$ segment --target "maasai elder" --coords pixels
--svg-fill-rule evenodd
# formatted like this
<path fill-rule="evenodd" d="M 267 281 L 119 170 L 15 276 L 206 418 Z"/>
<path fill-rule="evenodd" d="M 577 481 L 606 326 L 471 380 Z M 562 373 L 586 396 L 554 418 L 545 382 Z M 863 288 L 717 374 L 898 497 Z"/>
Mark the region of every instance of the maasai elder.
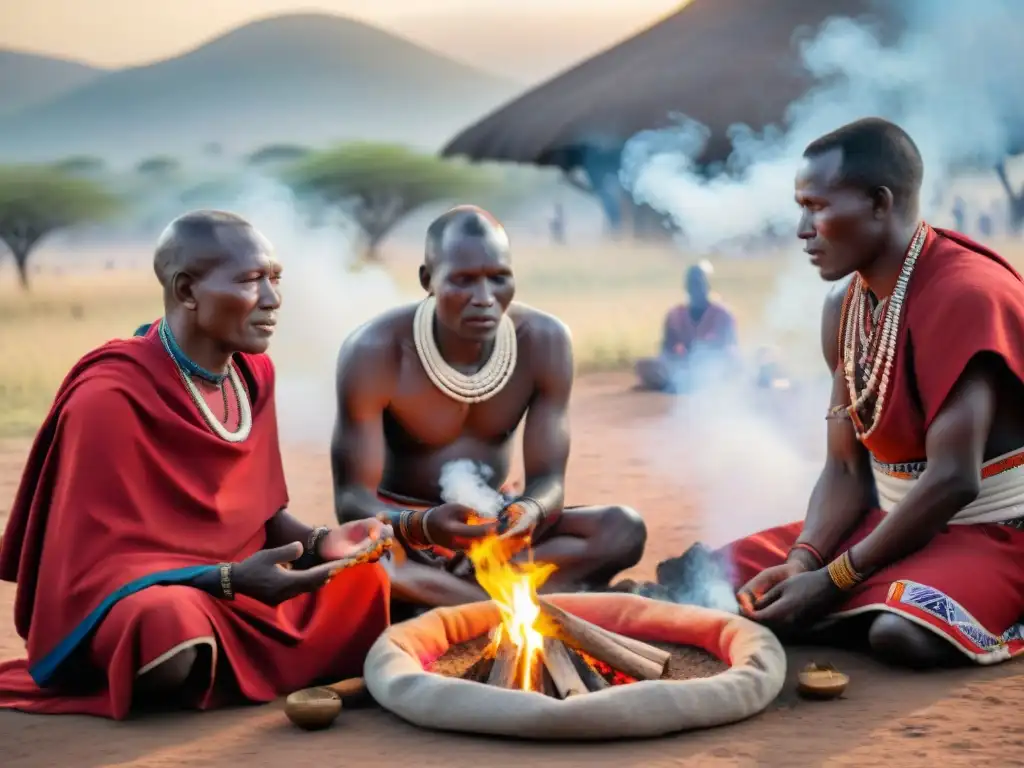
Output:
<path fill-rule="evenodd" d="M 813 492 L 805 521 L 756 534 L 731 546 L 742 595 L 757 596 L 752 617 L 798 636 L 827 618 L 859 617 L 833 626 L 844 636 L 861 636 L 879 656 L 899 664 L 928 667 L 966 658 L 986 665 L 1024 652 L 1024 517 L 1020 517 L 1024 496 L 1024 281 L 1002 258 L 958 233 L 930 227 L 918 217 L 923 161 L 913 141 L 900 127 L 880 119 L 864 119 L 811 142 L 796 180 L 796 199 L 802 211 L 798 232 L 813 263 L 827 281 L 840 281 L 824 305 L 822 347 L 834 384 L 827 416 L 828 450 L 824 469 Z"/>
<path fill-rule="evenodd" d="M 569 589 L 600 585 L 640 560 L 646 537 L 644 523 L 634 511 L 619 506 L 563 508 L 564 481 L 570 446 L 568 408 L 574 376 L 570 333 L 557 318 L 513 301 L 515 290 L 508 236 L 500 223 L 480 208 L 462 205 L 443 214 L 428 229 L 420 282 L 428 295 L 422 302 L 387 312 L 354 332 L 344 343 L 339 356 L 337 384 L 338 414 L 332 449 L 337 515 L 344 522 L 384 516 L 393 521 L 408 558 L 396 565 L 392 578 L 394 596 L 405 604 L 450 605 L 486 598 L 467 570 L 454 567 L 471 541 L 496 532 L 494 523 L 473 523 L 473 509 L 441 501 L 441 469 L 452 460 L 472 460 L 490 469 L 492 486 L 500 489 L 508 475 L 514 435 L 523 420 L 524 494 L 507 500 L 507 516 L 518 521 L 505 535 L 515 538 L 531 534 L 535 560 L 559 566 L 547 587 Z"/>
<path fill-rule="evenodd" d="M 639 360 L 636 365 L 636 372 L 642 388 L 655 391 L 678 392 L 689 390 L 704 378 L 715 378 L 717 371 L 724 373 L 734 366 L 737 341 L 735 320 L 727 308 L 711 298 L 710 265 L 702 263 L 690 267 L 686 272 L 685 285 L 688 301 L 671 309 L 665 319 L 660 353 L 658 357 Z"/>
<path fill-rule="evenodd" d="M 274 370 L 266 354 L 281 301 L 278 285 L 281 268 L 264 239 L 246 221 L 228 213 L 202 211 L 180 217 L 162 234 L 154 266 L 164 292 L 165 316 L 132 338 L 110 342 L 85 355 L 67 375 L 31 451 L 0 548 L 0 578 L 17 582 L 14 624 L 27 643 L 27 659 L 0 664 L 0 706 L 41 713 L 83 713 L 120 719 L 149 702 L 204 708 L 229 700 L 267 701 L 318 680 L 359 674 L 365 653 L 389 621 L 388 581 L 381 565 L 358 564 L 329 579 L 344 557 L 390 543 L 390 527 L 370 519 L 335 528 L 311 528 L 288 514 L 274 403 Z"/>

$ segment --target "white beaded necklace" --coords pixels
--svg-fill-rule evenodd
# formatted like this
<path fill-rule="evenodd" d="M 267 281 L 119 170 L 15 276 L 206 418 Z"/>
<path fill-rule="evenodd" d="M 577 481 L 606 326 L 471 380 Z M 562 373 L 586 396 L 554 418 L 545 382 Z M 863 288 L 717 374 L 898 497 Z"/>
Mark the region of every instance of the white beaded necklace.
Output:
<path fill-rule="evenodd" d="M 895 287 L 885 307 L 884 319 L 881 324 L 874 322 L 870 336 L 858 339 L 865 326 L 867 307 L 867 288 L 860 274 L 856 276 L 843 320 L 845 327 L 843 350 L 844 371 L 851 402 L 847 409 L 859 440 L 863 441 L 873 433 L 879 422 L 884 406 L 894 359 L 902 307 L 911 276 L 927 235 L 928 227 L 922 222 L 911 242 Z M 876 334 L 881 334 L 863 391 L 857 392 L 857 343 L 859 339 L 865 347 L 862 354 L 866 355 Z M 875 395 L 871 425 L 866 429 L 857 412 Z"/>
<path fill-rule="evenodd" d="M 507 314 L 503 315 L 498 327 L 493 349 L 489 358 L 478 372 L 467 375 L 455 369 L 445 361 L 434 338 L 433 325 L 436 308 L 436 299 L 429 295 L 417 308 L 414 318 L 414 340 L 417 353 L 424 370 L 434 386 L 450 398 L 463 403 L 471 404 L 486 401 L 502 390 L 511 378 L 517 362 L 517 341 L 514 323 Z"/>
<path fill-rule="evenodd" d="M 229 363 L 229 372 L 228 379 L 236 396 L 239 407 L 239 425 L 237 430 L 232 432 L 215 416 L 189 374 L 178 362 L 168 344 L 161 333 L 161 340 L 165 349 L 172 360 L 190 396 L 206 423 L 217 436 L 228 442 L 241 443 L 250 436 L 252 425 L 252 412 L 247 394 L 242 384 L 233 362 Z M 226 386 L 226 382 L 221 382 L 220 387 Z"/>

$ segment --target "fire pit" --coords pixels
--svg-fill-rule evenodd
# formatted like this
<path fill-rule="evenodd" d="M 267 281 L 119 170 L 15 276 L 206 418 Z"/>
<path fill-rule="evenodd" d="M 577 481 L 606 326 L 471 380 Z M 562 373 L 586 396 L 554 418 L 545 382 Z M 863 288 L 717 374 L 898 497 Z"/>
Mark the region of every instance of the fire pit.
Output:
<path fill-rule="evenodd" d="M 364 675 L 368 690 L 382 707 L 421 727 L 532 739 L 606 739 L 653 736 L 735 722 L 760 712 L 780 693 L 786 673 L 786 656 L 772 632 L 739 616 L 726 612 L 615 593 L 563 594 L 538 598 L 536 589 L 554 570 L 548 566 L 512 564 L 498 541 L 483 544 L 471 553 L 479 581 L 493 600 L 449 608 L 439 608 L 389 629 L 377 640 L 366 660 Z"/>

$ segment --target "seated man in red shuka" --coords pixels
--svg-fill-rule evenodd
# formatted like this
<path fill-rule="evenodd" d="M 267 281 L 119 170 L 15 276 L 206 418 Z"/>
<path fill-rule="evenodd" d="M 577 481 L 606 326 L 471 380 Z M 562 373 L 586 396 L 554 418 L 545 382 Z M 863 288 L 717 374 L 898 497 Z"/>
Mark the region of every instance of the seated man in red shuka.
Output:
<path fill-rule="evenodd" d="M 389 622 L 389 579 L 375 560 L 391 541 L 392 528 L 372 518 L 332 528 L 311 528 L 289 514 L 274 405 L 274 369 L 266 352 L 280 305 L 280 266 L 265 239 L 244 220 L 226 212 L 195 212 L 175 220 L 164 233 L 156 252 L 155 269 L 164 291 L 165 317 L 128 339 L 109 342 L 84 356 L 66 377 L 32 447 L 0 547 L 0 578 L 17 583 L 14 622 L 27 647 L 27 659 L 0 663 L 0 707 L 39 713 L 79 713 L 123 719 L 134 709 L 156 702 L 204 709 L 231 700 L 266 701 L 316 682 L 360 674 L 365 653 Z"/>
<path fill-rule="evenodd" d="M 701 263 L 690 267 L 686 273 L 685 284 L 688 301 L 671 309 L 665 319 L 660 353 L 657 357 L 638 360 L 635 367 L 642 389 L 677 393 L 690 391 L 736 372 L 738 364 L 736 322 L 731 312 L 723 305 L 712 298 L 710 280 L 711 265 Z"/>
<path fill-rule="evenodd" d="M 834 381 L 827 417 L 828 449 L 825 466 L 813 492 L 805 521 L 758 533 L 726 548 L 748 614 L 788 636 L 805 637 L 831 625 L 846 637 L 860 637 L 881 657 L 904 666 L 930 667 L 967 659 L 987 665 L 1024 653 L 1024 369 L 1024 280 L 1003 258 L 958 233 L 930 227 L 918 218 L 923 161 L 911 137 L 896 125 L 878 118 L 851 123 L 809 144 L 796 180 L 796 200 L 802 211 L 798 233 L 823 279 L 838 283 L 825 305 L 822 326 L 823 353 Z"/>

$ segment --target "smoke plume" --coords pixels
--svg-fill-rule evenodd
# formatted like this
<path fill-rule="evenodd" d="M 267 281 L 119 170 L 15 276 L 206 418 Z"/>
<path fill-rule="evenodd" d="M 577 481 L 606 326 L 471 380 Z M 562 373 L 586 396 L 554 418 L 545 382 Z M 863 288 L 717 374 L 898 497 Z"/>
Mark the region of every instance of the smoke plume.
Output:
<path fill-rule="evenodd" d="M 461 504 L 474 510 L 481 516 L 496 518 L 505 504 L 502 495 L 487 484 L 493 476 L 493 470 L 488 466 L 469 459 L 460 459 L 448 462 L 443 466 L 439 482 L 442 501 Z"/>
<path fill-rule="evenodd" d="M 365 321 L 404 301 L 395 284 L 382 268 L 356 266 L 355 233 L 334 222 L 323 226 L 313 226 L 288 188 L 259 175 L 245 183 L 246 192 L 227 207 L 250 220 L 271 242 L 284 267 L 281 283 L 283 300 L 277 329 L 270 350 L 277 372 L 277 406 L 280 432 L 283 440 L 327 444 L 331 435 L 336 414 L 335 373 L 339 349 L 346 336 Z"/>
<path fill-rule="evenodd" d="M 883 44 L 873 23 L 838 17 L 826 20 L 815 36 L 798 44 L 803 64 L 819 84 L 787 108 L 783 125 L 756 131 L 738 124 L 729 131 L 733 149 L 722 173 L 709 177 L 699 174 L 695 162 L 708 139 L 708 128 L 683 116 L 668 129 L 640 132 L 624 148 L 621 178 L 636 200 L 671 216 L 692 248 L 703 250 L 767 232 L 793 236 L 796 220 L 792 181 L 804 147 L 813 139 L 855 119 L 873 115 L 888 118 L 903 126 L 917 142 L 925 161 L 926 204 L 942 199 L 941 192 L 956 171 L 968 166 L 990 168 L 1012 148 L 1024 123 L 1024 101 L 1018 73 L 1024 65 L 1024 49 L 1014 41 L 1023 10 L 1014 0 L 894 0 L 876 5 L 901 19 L 903 32 L 891 47 Z"/>

